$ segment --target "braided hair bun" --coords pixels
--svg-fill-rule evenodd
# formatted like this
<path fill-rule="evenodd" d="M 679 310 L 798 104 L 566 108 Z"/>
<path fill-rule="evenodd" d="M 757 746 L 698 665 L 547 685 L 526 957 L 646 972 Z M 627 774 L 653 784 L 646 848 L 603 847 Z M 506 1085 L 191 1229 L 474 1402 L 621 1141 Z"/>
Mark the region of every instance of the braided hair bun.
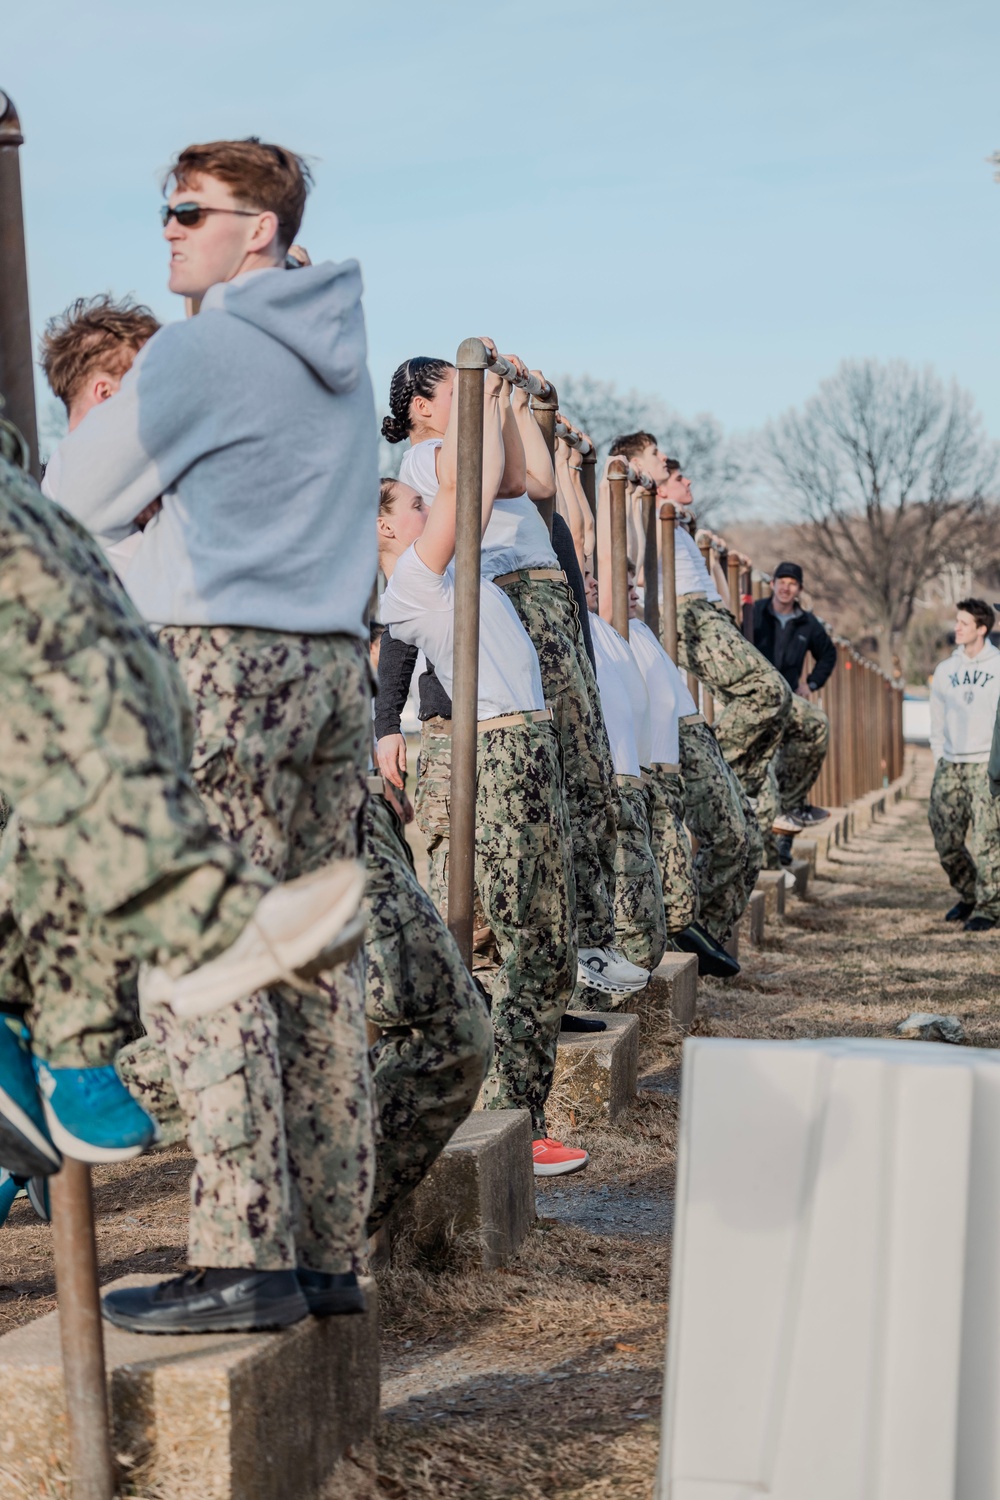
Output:
<path fill-rule="evenodd" d="M 400 365 L 393 374 L 390 384 L 389 399 L 390 414 L 383 419 L 381 431 L 384 438 L 392 444 L 404 441 L 412 427 L 410 408 L 415 396 L 431 398 L 446 372 L 454 368 L 448 360 L 424 356 L 417 356 Z"/>

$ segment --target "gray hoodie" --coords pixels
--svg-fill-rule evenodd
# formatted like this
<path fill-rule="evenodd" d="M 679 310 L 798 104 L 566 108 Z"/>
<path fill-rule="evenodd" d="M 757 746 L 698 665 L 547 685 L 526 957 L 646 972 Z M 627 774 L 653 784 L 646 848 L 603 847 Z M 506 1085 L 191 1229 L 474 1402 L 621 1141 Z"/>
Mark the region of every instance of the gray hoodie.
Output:
<path fill-rule="evenodd" d="M 162 496 L 162 509 L 148 526 L 126 572 L 126 587 L 145 617 L 158 625 L 242 625 L 300 633 L 342 632 L 363 638 L 362 620 L 376 572 L 378 483 L 376 419 L 366 355 L 359 266 L 353 260 L 292 270 L 265 269 L 210 288 L 198 317 L 162 328 L 143 348 L 116 395 L 93 410 L 60 447 L 55 499 L 106 542 L 117 543 L 133 531 L 132 519 L 153 500 Z"/>

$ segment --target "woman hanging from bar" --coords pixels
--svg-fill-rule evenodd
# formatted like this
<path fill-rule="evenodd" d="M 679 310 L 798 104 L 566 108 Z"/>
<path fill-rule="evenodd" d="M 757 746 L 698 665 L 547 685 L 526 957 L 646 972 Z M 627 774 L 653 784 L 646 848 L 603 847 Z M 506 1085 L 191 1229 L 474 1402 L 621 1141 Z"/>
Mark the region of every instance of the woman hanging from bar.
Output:
<path fill-rule="evenodd" d="M 492 582 L 482 580 L 478 697 L 479 741 L 476 798 L 476 883 L 484 914 L 492 930 L 502 961 L 491 982 L 495 1059 L 482 1091 L 486 1108 L 526 1108 L 532 1116 L 534 1174 L 557 1175 L 584 1168 L 589 1156 L 546 1136 L 545 1105 L 552 1083 L 561 1018 L 573 989 L 575 960 L 569 839 L 561 782 L 559 744 L 544 697 L 537 653 L 510 602 Z M 383 480 L 378 524 L 380 565 L 388 581 L 379 612 L 396 637 L 420 648 L 434 664 L 444 690 L 452 694 L 455 644 L 454 569 L 456 518 L 457 419 L 450 410 L 442 445 L 435 503 L 429 510 L 417 490 L 402 481 Z M 506 396 L 501 378 L 486 374 L 482 522 L 486 531 L 504 469 L 502 411 Z"/>
<path fill-rule="evenodd" d="M 614 947 L 614 876 L 617 799 L 609 747 L 602 723 L 595 675 L 584 645 L 579 610 L 535 502 L 551 501 L 556 484 L 547 447 L 529 408 L 528 373 L 516 356 L 509 357 L 519 381 L 500 405 L 505 464 L 493 513 L 483 537 L 481 571 L 507 594 L 538 653 L 546 701 L 553 705 L 560 746 L 572 849 L 579 983 L 624 995 L 645 987 L 649 975 Z M 383 423 L 383 434 L 389 442 L 410 441 L 399 476 L 431 504 L 438 490 L 441 446 L 451 407 L 455 368 L 445 361 L 417 357 L 399 366 L 390 385 L 390 415 Z M 425 790 L 417 789 L 417 818 L 429 839 L 435 886 L 439 889 L 443 830 L 439 791 L 448 784 L 447 744 L 430 721 L 421 737 L 421 776 Z M 392 759 L 406 753 L 401 735 L 379 740 L 380 769 L 390 779 L 399 772 Z"/>

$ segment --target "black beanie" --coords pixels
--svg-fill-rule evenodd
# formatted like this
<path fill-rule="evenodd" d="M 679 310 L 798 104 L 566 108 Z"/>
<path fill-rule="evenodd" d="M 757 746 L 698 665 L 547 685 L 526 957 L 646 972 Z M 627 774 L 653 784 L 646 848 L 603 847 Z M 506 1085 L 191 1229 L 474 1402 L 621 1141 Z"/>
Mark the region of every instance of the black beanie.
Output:
<path fill-rule="evenodd" d="M 772 576 L 774 580 L 783 577 L 789 577 L 797 581 L 800 586 L 804 584 L 803 570 L 799 564 L 792 562 L 785 561 L 778 564 Z"/>

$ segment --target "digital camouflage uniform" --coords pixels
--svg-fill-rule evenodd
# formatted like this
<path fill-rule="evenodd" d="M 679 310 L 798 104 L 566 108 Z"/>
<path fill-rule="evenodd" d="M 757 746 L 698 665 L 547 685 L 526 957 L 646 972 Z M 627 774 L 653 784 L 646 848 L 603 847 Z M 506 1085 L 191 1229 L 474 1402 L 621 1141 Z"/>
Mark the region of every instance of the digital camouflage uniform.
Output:
<path fill-rule="evenodd" d="M 680 774 L 662 765 L 653 765 L 646 791 L 650 815 L 652 852 L 658 863 L 668 935 L 680 932 L 696 919 L 697 909 L 694 863 L 690 839 L 684 826 L 685 808 L 684 786 Z"/>
<path fill-rule="evenodd" d="M 663 890 L 658 865 L 650 844 L 649 802 L 643 778 L 619 775 L 617 779 L 619 795 L 619 809 L 615 881 L 616 944 L 629 961 L 651 971 L 659 964 L 667 947 L 667 930 Z"/>
<path fill-rule="evenodd" d="M 418 1184 L 474 1104 L 492 1057 L 493 1038 L 489 1012 L 460 955 L 452 937 L 414 874 L 412 856 L 397 816 L 383 796 L 369 796 L 364 815 L 364 851 L 367 874 L 366 1017 L 381 1033 L 371 1050 L 379 1129 L 376 1145 L 375 1187 L 367 1228 L 373 1234 L 389 1211 Z M 184 1139 L 186 1130 L 166 1056 L 151 1037 L 143 1037 L 123 1054 L 118 1067 L 129 1088 L 156 1119 L 166 1142 Z"/>
<path fill-rule="evenodd" d="M 953 889 L 961 901 L 974 904 L 974 915 L 1000 921 L 1000 804 L 990 794 L 987 763 L 983 762 L 957 762 L 939 758 L 936 763 L 929 799 L 928 817 L 938 857 Z"/>
<path fill-rule="evenodd" d="M 558 740 L 550 722 L 535 722 L 489 730 L 479 735 L 477 772 L 476 885 L 484 925 L 490 927 L 500 963 L 490 972 L 476 968 L 492 993 L 494 1063 L 483 1089 L 485 1107 L 530 1109 L 535 1136 L 545 1135 L 544 1104 L 551 1087 L 560 1022 L 575 982 L 576 948 L 571 906 L 573 872 L 564 799 L 559 795 L 561 771 Z M 429 845 L 436 904 L 446 921 L 450 740 L 429 720 L 423 727 L 416 805 L 420 827 Z"/>
<path fill-rule="evenodd" d="M 791 690 L 776 669 L 748 642 L 724 607 L 695 595 L 681 595 L 677 602 L 679 666 L 693 673 L 707 686 L 721 707 L 714 722 L 715 736 L 727 762 L 732 766 L 749 797 L 758 796 L 770 761 L 780 743 L 791 709 Z"/>
<path fill-rule="evenodd" d="M 613 942 L 616 823 L 618 805 L 611 752 L 602 715 L 595 673 L 585 649 L 577 605 L 567 581 L 555 579 L 531 579 L 526 569 L 514 576 L 506 575 L 502 586 L 536 648 L 545 700 L 553 709 L 562 758 L 563 782 L 572 846 L 578 940 L 580 947 L 605 947 Z"/>
<path fill-rule="evenodd" d="M 360 955 L 300 990 L 281 985 L 194 1022 L 181 1020 L 163 1007 L 143 1016 L 149 1033 L 170 1059 L 172 1080 L 189 1125 L 189 1140 L 194 1160 L 188 1254 L 192 1265 L 276 1269 L 297 1266 L 337 1273 L 363 1269 L 374 1171 L 373 1121 L 364 1009 L 363 959 Z M 279 879 L 294 878 L 333 860 L 359 857 L 370 727 L 370 671 L 366 644 L 347 636 L 294 634 L 250 628 L 167 627 L 159 640 L 175 659 L 194 706 L 197 728 L 192 770 L 211 817 L 250 855 Z M 141 1059 L 128 1053 L 122 1068 L 134 1083 Z"/>
<path fill-rule="evenodd" d="M 698 897 L 698 918 L 718 942 L 724 945 L 749 902 L 763 859 L 763 842 L 757 820 L 739 780 L 723 756 L 712 728 L 698 715 L 679 719 L 679 737 L 686 824 L 698 845 L 694 866 Z"/>
<path fill-rule="evenodd" d="M 5 1008 L 29 1003 L 34 1050 L 56 1066 L 92 1066 L 109 1062 L 135 1023 L 134 972 L 138 959 L 161 963 L 176 976 L 216 956 L 238 937 L 271 879 L 214 830 L 186 771 L 192 722 L 182 685 L 88 533 L 40 493 L 34 483 L 0 459 L 0 695 L 5 736 L 0 787 L 11 812 L 0 849 L 3 908 L 0 925 Z"/>
<path fill-rule="evenodd" d="M 776 840 L 769 826 L 777 812 L 794 812 L 808 804 L 810 791 L 820 773 L 828 750 L 830 731 L 829 721 L 822 709 L 793 692 L 790 712 L 781 743 L 770 764 L 769 779 L 773 779 L 773 786 L 764 788 L 758 801 L 758 814 L 765 840 L 766 864 L 771 869 L 778 868 L 779 863 Z"/>
<path fill-rule="evenodd" d="M 398 816 L 383 795 L 370 795 L 365 812 L 364 850 L 367 870 L 366 1015 L 381 1034 L 371 1050 L 380 1128 L 376 1154 L 375 1190 L 367 1230 L 373 1234 L 393 1206 L 420 1182 L 452 1135 L 472 1109 L 492 1059 L 493 1039 L 490 1015 L 450 933 L 415 876 L 412 856 Z"/>

